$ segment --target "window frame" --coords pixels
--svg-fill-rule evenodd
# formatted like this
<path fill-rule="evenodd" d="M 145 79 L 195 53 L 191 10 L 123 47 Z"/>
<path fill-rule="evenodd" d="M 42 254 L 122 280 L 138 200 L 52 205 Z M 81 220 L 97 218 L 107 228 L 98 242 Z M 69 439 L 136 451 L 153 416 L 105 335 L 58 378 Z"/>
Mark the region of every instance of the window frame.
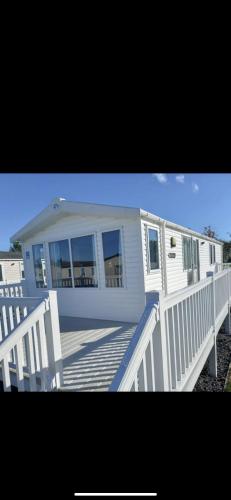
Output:
<path fill-rule="evenodd" d="M 124 231 L 124 226 L 112 226 L 114 227 L 104 229 L 100 229 L 99 234 L 100 232 L 100 243 L 102 263 L 102 289 L 109 291 L 109 290 L 116 291 L 122 290 L 127 288 L 126 272 L 125 261 L 125 252 Z M 106 284 L 105 263 L 104 260 L 103 243 L 103 239 L 102 234 L 108 232 L 116 231 L 119 230 L 120 232 L 121 249 L 122 265 L 122 280 L 123 286 L 119 287 L 107 287 Z"/>
<path fill-rule="evenodd" d="M 65 289 L 69 290 L 75 287 L 73 285 L 74 284 L 73 280 L 72 263 L 71 258 L 72 258 L 70 250 L 70 239 L 69 237 L 67 238 L 63 238 L 57 239 L 57 238 L 47 241 L 47 248 L 49 264 L 49 272 L 50 284 L 50 288 L 53 290 L 65 290 Z M 50 249 L 49 244 L 52 243 L 60 242 L 62 241 L 66 241 L 68 242 L 68 246 L 70 261 L 71 277 L 66 278 L 69 279 L 71 279 L 72 285 L 72 286 L 68 287 L 53 287 L 52 273 L 51 268 L 50 259 L 51 261 L 50 254 Z"/>
<path fill-rule="evenodd" d="M 69 247 L 71 262 L 72 286 L 73 284 L 72 288 L 76 289 L 77 291 L 78 289 L 85 290 L 96 290 L 100 288 L 99 271 L 99 261 L 97 249 L 97 232 L 89 232 L 75 236 L 71 236 L 69 239 Z M 72 255 L 71 240 L 77 238 L 85 237 L 86 236 L 93 236 L 94 243 L 92 244 L 94 245 L 96 268 L 96 272 L 97 286 L 93 287 L 75 287 L 74 284 L 74 271 L 73 260 Z"/>
<path fill-rule="evenodd" d="M 216 264 L 216 245 L 211 243 L 209 245 L 209 253 L 210 265 L 212 265 Z"/>
<path fill-rule="evenodd" d="M 44 246 L 43 247 L 44 257 L 45 262 L 46 278 L 46 282 L 47 282 L 46 286 L 40 288 L 47 290 L 49 289 L 48 279 L 47 274 L 47 266 L 46 251 L 45 242 L 38 242 L 36 243 L 32 243 L 31 246 L 31 256 L 32 258 L 30 259 L 33 267 L 34 281 L 36 289 L 38 288 L 39 289 L 36 284 L 35 272 L 34 259 L 33 246 L 40 245 Z M 25 273 L 25 265 L 24 267 L 24 275 Z"/>
<path fill-rule="evenodd" d="M 147 258 L 147 274 L 155 274 L 159 272 L 160 272 L 161 268 L 160 249 L 160 235 L 159 228 L 155 226 L 147 225 L 146 226 L 146 238 Z M 152 269 L 151 268 L 150 255 L 149 236 L 149 230 L 153 230 L 156 231 L 157 235 L 158 251 L 158 268 Z"/>
<path fill-rule="evenodd" d="M 183 234 L 182 235 L 182 252 L 183 268 L 183 272 L 185 272 L 192 271 L 194 267 L 194 254 L 193 243 L 193 239 L 191 236 L 187 236 Z M 185 267 L 184 256 L 184 239 L 190 241 L 191 251 L 191 267 Z"/>

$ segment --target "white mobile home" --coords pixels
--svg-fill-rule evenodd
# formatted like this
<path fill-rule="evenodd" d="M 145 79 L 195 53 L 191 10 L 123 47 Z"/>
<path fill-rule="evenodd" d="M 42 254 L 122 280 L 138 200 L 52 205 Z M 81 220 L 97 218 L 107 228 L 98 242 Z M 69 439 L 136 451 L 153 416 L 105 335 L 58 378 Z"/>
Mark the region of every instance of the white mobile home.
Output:
<path fill-rule="evenodd" d="M 138 323 L 146 305 L 147 292 L 163 290 L 167 295 L 203 280 L 209 273 L 220 271 L 223 258 L 222 242 L 207 237 L 192 230 L 164 220 L 142 209 L 67 201 L 62 198 L 57 198 L 37 216 L 14 235 L 10 240 L 22 242 L 26 281 L 29 296 L 41 296 L 41 290 L 57 290 L 59 314 L 65 316 L 111 320 Z"/>
<path fill-rule="evenodd" d="M 22 254 L 18 252 L 0 251 L 0 284 L 7 284 L 11 283 L 20 282 L 24 277 L 24 266 Z"/>

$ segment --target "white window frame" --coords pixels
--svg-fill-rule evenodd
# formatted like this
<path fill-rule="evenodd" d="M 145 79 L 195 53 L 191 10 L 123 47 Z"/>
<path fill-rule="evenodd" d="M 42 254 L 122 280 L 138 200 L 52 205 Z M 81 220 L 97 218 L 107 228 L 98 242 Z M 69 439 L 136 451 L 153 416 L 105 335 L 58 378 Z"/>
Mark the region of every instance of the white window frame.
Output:
<path fill-rule="evenodd" d="M 44 256 L 46 267 L 46 278 L 47 284 L 44 288 L 44 290 L 48 290 L 50 287 L 49 288 L 48 275 L 47 263 L 46 254 L 46 247 L 45 243 L 47 242 L 43 242 L 39 241 L 41 242 L 31 243 L 31 247 L 30 252 L 31 256 L 30 260 L 32 264 L 34 280 L 34 284 L 36 289 L 37 289 L 35 276 L 34 259 L 33 250 L 33 246 L 38 245 L 43 245 Z M 24 276 L 25 274 L 25 265 L 24 267 Z"/>
<path fill-rule="evenodd" d="M 211 243 L 209 245 L 209 257 L 210 265 L 212 265 L 216 264 L 216 245 Z M 210 252 L 210 249 L 212 249 L 212 252 Z M 212 260 L 212 262 L 210 261 Z M 211 258 L 212 256 L 212 259 Z"/>
<path fill-rule="evenodd" d="M 161 262 L 160 243 L 160 236 L 159 227 L 148 225 L 146 225 L 146 233 L 145 238 L 146 238 L 147 266 L 147 274 L 155 274 L 160 272 L 161 270 Z M 149 229 L 152 230 L 156 231 L 158 236 L 158 259 L 159 267 L 155 269 L 151 269 L 150 258 L 149 236 Z"/>
<path fill-rule="evenodd" d="M 89 232 L 82 234 L 83 233 L 73 236 L 72 235 L 69 239 L 69 247 L 71 262 L 72 283 L 73 284 L 72 288 L 76 290 L 96 290 L 100 288 L 99 275 L 99 258 L 97 248 L 97 232 L 93 231 Z M 80 238 L 85 236 L 93 236 L 94 238 L 94 246 L 96 262 L 96 270 L 97 286 L 95 287 L 75 287 L 74 284 L 74 269 L 72 255 L 71 243 L 71 239 Z"/>
<path fill-rule="evenodd" d="M 72 234 L 67 237 L 49 239 L 46 243 L 46 252 L 47 256 L 46 263 L 48 263 L 47 274 L 49 273 L 49 288 L 55 290 L 68 290 L 72 289 L 84 291 L 96 291 L 100 289 L 99 261 L 98 249 L 97 244 L 97 231 L 88 231 L 84 232 L 76 233 Z M 72 257 L 71 243 L 71 239 L 79 238 L 84 236 L 94 236 L 94 244 L 96 260 L 96 275 L 98 286 L 96 287 L 74 287 L 74 271 Z M 52 279 L 50 261 L 50 256 L 49 243 L 59 242 L 59 241 L 67 240 L 68 244 L 70 257 L 71 271 L 72 287 L 66 287 L 52 288 Z"/>
<path fill-rule="evenodd" d="M 102 282 L 102 289 L 109 291 L 109 290 L 118 293 L 119 291 L 127 288 L 127 282 L 125 262 L 125 252 L 124 231 L 124 226 L 112 226 L 114 227 L 99 230 L 101 248 L 102 262 L 103 279 Z M 106 280 L 105 269 L 104 260 L 103 245 L 103 241 L 102 234 L 108 232 L 116 231 L 119 230 L 120 232 L 121 243 L 122 261 L 122 280 L 123 286 L 121 287 L 106 287 Z"/>
<path fill-rule="evenodd" d="M 182 234 L 182 254 L 183 268 L 183 272 L 185 272 L 192 271 L 194 266 L 194 261 L 193 248 L 193 238 L 192 236 L 188 236 L 184 234 Z M 184 265 L 184 243 L 183 245 L 184 238 L 190 240 L 191 242 L 191 267 L 189 268 L 185 268 Z"/>

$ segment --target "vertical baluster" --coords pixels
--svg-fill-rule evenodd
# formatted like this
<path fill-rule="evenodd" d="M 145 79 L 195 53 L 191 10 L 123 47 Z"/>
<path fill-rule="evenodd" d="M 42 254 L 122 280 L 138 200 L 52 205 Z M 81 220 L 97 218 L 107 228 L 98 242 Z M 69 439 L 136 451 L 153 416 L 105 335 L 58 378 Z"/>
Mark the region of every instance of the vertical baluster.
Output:
<path fill-rule="evenodd" d="M 138 392 L 138 375 L 136 371 L 135 379 L 134 380 L 135 392 Z"/>
<path fill-rule="evenodd" d="M 193 308 L 192 297 L 189 297 L 189 308 L 190 326 L 191 343 L 192 349 L 192 357 L 196 356 L 195 355 L 195 347 L 194 334 L 194 330 L 193 313 Z"/>
<path fill-rule="evenodd" d="M 184 326 L 184 331 L 185 349 L 185 363 L 187 369 L 189 366 L 189 343 L 188 339 L 187 322 L 187 313 L 186 304 L 186 300 L 183 300 L 182 305 L 182 318 Z"/>
<path fill-rule="evenodd" d="M 29 377 L 30 389 L 30 391 L 34 391 L 34 393 L 37 389 L 36 382 L 35 363 L 34 352 L 33 339 L 33 335 L 32 328 L 30 328 L 25 338 L 27 348 L 28 358 L 28 367 L 30 379 Z"/>
<path fill-rule="evenodd" d="M 33 332 L 32 337 L 33 342 L 34 340 L 34 349 L 35 359 L 36 371 L 39 372 L 40 370 L 40 363 L 39 350 L 38 339 L 38 335 L 36 325 L 34 325 L 31 331 Z"/>
<path fill-rule="evenodd" d="M 20 339 L 17 343 L 14 350 L 15 354 L 16 372 L 17 377 L 17 381 L 18 391 L 20 392 L 24 391 L 24 383 L 23 364 L 23 354 L 22 339 Z"/>
<path fill-rule="evenodd" d="M 201 344 L 200 326 L 200 309 L 199 294 L 199 290 L 196 294 L 196 321 L 197 335 L 198 349 L 200 348 Z"/>
<path fill-rule="evenodd" d="M 146 357 L 146 353 L 144 353 L 143 360 L 143 364 L 144 380 L 144 391 L 147 392 L 148 390 L 147 375 L 147 370 Z"/>
<path fill-rule="evenodd" d="M 8 326 L 7 321 L 6 306 L 3 306 L 2 309 L 2 317 L 3 325 L 4 339 L 8 334 Z"/>
<path fill-rule="evenodd" d="M 2 309 L 0 306 L 0 343 L 3 339 L 3 335 L 2 326 Z"/>
<path fill-rule="evenodd" d="M 11 390 L 11 384 L 9 368 L 8 360 L 8 356 L 6 355 L 2 360 L 2 371 L 3 383 L 4 391 L 6 392 L 10 392 Z"/>
<path fill-rule="evenodd" d="M 201 345 L 203 341 L 202 332 L 202 312 L 201 295 L 201 290 L 199 290 L 198 295 L 198 325 L 199 341 L 200 345 Z"/>
<path fill-rule="evenodd" d="M 178 322 L 180 335 L 181 343 L 181 359 L 182 373 L 185 374 L 185 346 L 184 329 L 183 310 L 183 305 L 181 301 L 178 305 L 177 310 Z"/>
<path fill-rule="evenodd" d="M 153 345 L 153 339 L 151 334 L 150 342 L 150 346 L 151 362 L 151 371 L 152 379 L 153 391 L 155 391 L 155 369 L 154 362 Z"/>
<path fill-rule="evenodd" d="M 177 364 L 176 355 L 175 336 L 173 331 L 174 327 L 173 324 L 174 320 L 173 315 L 173 306 L 166 311 L 168 315 L 168 319 L 169 331 L 171 334 L 169 335 L 170 347 L 171 370 L 172 386 L 173 389 L 176 389 L 177 381 Z"/>
<path fill-rule="evenodd" d="M 177 377 L 177 380 L 180 381 L 181 379 L 181 362 L 180 351 L 180 347 L 179 330 L 177 322 L 177 310 L 176 306 L 173 306 L 173 335 L 175 340 L 176 356 Z"/>
<path fill-rule="evenodd" d="M 20 309 L 18 305 L 15 309 L 16 317 L 16 323 L 19 324 L 21 320 L 20 319 Z"/>
<path fill-rule="evenodd" d="M 171 352 L 170 339 L 169 330 L 168 313 L 168 309 L 166 309 L 164 315 L 165 313 L 165 320 L 166 334 L 167 348 L 168 364 L 168 368 L 169 384 L 169 388 L 171 391 L 173 387 L 172 384 L 172 369 Z M 155 375 L 154 373 L 154 377 L 155 379 Z M 155 388 L 155 385 L 154 386 Z"/>
<path fill-rule="evenodd" d="M 209 329 L 209 288 L 210 287 L 206 286 L 206 336 L 208 335 Z"/>
<path fill-rule="evenodd" d="M 41 390 L 47 390 L 48 388 L 48 382 L 47 378 L 48 374 L 48 360 L 47 351 L 46 338 L 44 322 L 44 316 L 42 316 L 38 321 L 36 324 L 38 335 L 39 343 L 38 341 L 39 351 L 40 362 L 41 384 Z"/>

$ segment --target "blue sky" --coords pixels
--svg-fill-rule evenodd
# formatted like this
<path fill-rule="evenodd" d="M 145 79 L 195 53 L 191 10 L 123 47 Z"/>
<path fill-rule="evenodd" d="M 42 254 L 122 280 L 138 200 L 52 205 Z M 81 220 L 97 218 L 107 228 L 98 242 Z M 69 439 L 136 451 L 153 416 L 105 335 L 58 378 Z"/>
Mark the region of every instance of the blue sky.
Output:
<path fill-rule="evenodd" d="M 9 238 L 13 234 L 50 203 L 54 197 L 60 196 L 73 201 L 89 201 L 99 203 L 130 206 L 143 208 L 161 217 L 201 232 L 205 225 L 210 225 L 217 231 L 219 238 L 228 238 L 228 234 L 231 230 L 231 174 L 153 174 L 148 174 L 0 174 L 0 250 L 7 250 L 9 246 Z"/>

